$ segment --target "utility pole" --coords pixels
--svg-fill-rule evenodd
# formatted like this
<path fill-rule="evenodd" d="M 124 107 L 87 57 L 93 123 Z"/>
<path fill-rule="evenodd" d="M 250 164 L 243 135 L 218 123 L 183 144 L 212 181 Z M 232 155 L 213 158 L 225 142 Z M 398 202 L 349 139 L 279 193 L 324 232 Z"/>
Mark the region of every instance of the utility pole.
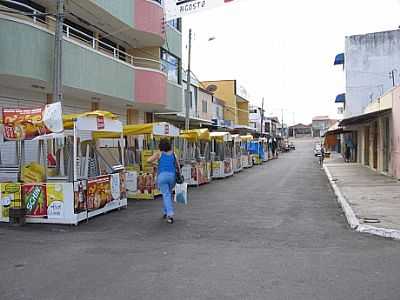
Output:
<path fill-rule="evenodd" d="M 189 117 L 191 98 L 191 53 L 192 33 L 192 29 L 189 29 L 189 33 L 188 52 L 188 58 L 187 79 L 187 86 L 185 96 L 185 130 L 189 130 L 190 128 L 190 117 Z"/>
<path fill-rule="evenodd" d="M 56 24 L 55 37 L 54 52 L 53 83 L 53 102 L 59 102 L 63 103 L 63 96 L 62 67 L 62 51 L 63 35 L 64 13 L 64 0 L 57 0 Z"/>
<path fill-rule="evenodd" d="M 262 102 L 261 117 L 261 135 L 263 134 L 264 118 L 264 97 L 262 98 Z"/>

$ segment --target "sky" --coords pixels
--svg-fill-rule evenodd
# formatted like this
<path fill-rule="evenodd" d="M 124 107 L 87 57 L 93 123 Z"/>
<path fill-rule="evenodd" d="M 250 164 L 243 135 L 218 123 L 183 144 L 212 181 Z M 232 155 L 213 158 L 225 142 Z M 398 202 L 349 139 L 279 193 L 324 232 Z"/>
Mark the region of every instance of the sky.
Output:
<path fill-rule="evenodd" d="M 290 125 L 294 123 L 311 123 L 312 117 L 319 115 L 328 115 L 332 118 L 341 118 L 337 113 L 337 106 L 334 102 L 336 95 L 345 92 L 345 75 L 341 66 L 333 66 L 335 55 L 344 52 L 345 36 L 397 29 L 400 25 L 400 0 L 235 0 L 230 3 L 208 11 L 194 14 L 183 18 L 183 52 L 187 53 L 188 29 L 192 28 L 194 37 L 192 45 L 192 70 L 199 80 L 235 79 L 248 90 L 251 103 L 260 106 L 264 96 L 267 114 L 281 117 L 283 110 L 284 122 Z M 186 69 L 187 55 L 183 55 L 183 65 Z M 208 41 L 210 37 L 215 37 L 213 41 Z"/>

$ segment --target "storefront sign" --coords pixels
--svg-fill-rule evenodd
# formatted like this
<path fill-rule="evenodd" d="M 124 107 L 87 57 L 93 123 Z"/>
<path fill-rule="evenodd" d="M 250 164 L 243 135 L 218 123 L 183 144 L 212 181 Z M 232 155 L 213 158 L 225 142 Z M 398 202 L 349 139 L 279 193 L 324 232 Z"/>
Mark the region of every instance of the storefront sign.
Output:
<path fill-rule="evenodd" d="M 90 209 L 98 209 L 103 207 L 112 200 L 111 189 L 110 176 L 106 175 L 108 176 L 103 176 L 88 180 L 87 187 L 87 207 L 90 211 Z"/>
<path fill-rule="evenodd" d="M 48 104 L 43 108 L 26 109 L 14 108 L 3 108 L 3 125 L 4 123 L 3 135 L 5 140 L 30 140 L 39 136 L 51 133 L 58 133 L 63 131 L 62 112 L 60 103 Z"/>
<path fill-rule="evenodd" d="M 165 136 L 179 136 L 179 129 L 176 127 L 164 122 L 162 122 L 154 125 L 153 132 L 154 135 Z"/>
<path fill-rule="evenodd" d="M 221 6 L 226 3 L 232 2 L 233 0 L 166 0 L 165 3 L 166 19 L 167 21 L 185 16 L 194 13 L 203 11 L 217 7 Z M 235 0 L 236 2 L 240 0 Z"/>

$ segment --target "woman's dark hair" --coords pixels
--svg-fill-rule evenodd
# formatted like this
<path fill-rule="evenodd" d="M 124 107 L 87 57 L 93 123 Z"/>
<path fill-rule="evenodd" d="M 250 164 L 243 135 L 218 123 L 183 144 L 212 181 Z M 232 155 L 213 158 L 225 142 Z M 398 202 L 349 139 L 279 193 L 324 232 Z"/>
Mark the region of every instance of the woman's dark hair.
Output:
<path fill-rule="evenodd" d="M 164 152 L 170 151 L 171 149 L 171 144 L 169 140 L 164 138 L 165 139 L 161 139 L 159 143 L 159 149 Z"/>

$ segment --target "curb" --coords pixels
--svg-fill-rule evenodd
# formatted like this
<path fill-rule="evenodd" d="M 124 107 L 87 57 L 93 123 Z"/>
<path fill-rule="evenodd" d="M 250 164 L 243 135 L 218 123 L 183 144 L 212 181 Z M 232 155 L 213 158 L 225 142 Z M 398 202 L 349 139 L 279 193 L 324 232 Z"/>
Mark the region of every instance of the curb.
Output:
<path fill-rule="evenodd" d="M 360 224 L 360 222 L 350 205 L 346 199 L 343 195 L 332 176 L 327 166 L 324 164 L 323 168 L 333 189 L 336 196 L 337 200 L 345 214 L 347 221 L 352 229 L 356 231 L 362 233 L 366 233 L 382 237 L 398 240 L 400 240 L 400 230 L 381 228 L 369 225 Z"/>

